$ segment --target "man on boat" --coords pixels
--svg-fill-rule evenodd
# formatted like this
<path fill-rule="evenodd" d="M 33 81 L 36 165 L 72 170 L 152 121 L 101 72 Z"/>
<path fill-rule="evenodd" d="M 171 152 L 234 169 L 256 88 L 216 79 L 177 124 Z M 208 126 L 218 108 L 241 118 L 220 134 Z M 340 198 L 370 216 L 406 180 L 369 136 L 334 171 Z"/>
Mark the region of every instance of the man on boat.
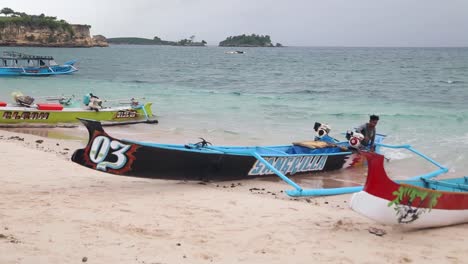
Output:
<path fill-rule="evenodd" d="M 364 147 L 368 147 L 372 152 L 375 151 L 375 145 L 376 127 L 379 120 L 379 116 L 375 115 L 371 115 L 368 123 L 366 123 L 356 128 L 356 132 L 361 133 L 364 137 L 365 138 L 361 140 L 361 145 Z"/>

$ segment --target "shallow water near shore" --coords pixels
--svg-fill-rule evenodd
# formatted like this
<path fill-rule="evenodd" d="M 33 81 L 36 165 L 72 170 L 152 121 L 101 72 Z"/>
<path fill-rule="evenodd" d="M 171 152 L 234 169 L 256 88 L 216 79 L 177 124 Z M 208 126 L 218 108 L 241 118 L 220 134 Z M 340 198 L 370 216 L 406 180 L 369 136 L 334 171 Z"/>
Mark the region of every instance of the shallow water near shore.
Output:
<path fill-rule="evenodd" d="M 75 58 L 79 60 L 79 71 L 73 75 L 42 78 L 0 78 L 0 97 L 10 102 L 11 92 L 16 91 L 35 97 L 55 95 L 74 95 L 79 98 L 89 91 L 105 99 L 116 99 L 138 97 L 154 103 L 153 110 L 160 123 L 156 125 L 141 124 L 108 129 L 115 137 L 183 144 L 197 142 L 201 136 L 216 145 L 265 145 L 288 144 L 294 141 L 308 140 L 314 137 L 313 125 L 315 121 L 331 124 L 331 135 L 344 140 L 342 133 L 367 121 L 369 114 L 380 114 L 378 132 L 389 135 L 384 142 L 388 144 L 409 144 L 448 167 L 452 176 L 467 176 L 468 154 L 468 74 L 468 48 L 315 48 L 297 47 L 275 48 L 244 48 L 245 54 L 225 54 L 229 49 L 217 47 L 113 46 L 108 48 L 76 49 L 50 48 L 3 48 L 26 53 L 54 56 L 58 63 Z M 392 160 L 387 166 L 398 177 L 409 176 L 434 170 L 433 166 L 405 150 L 386 150 L 385 154 Z M 86 141 L 87 133 L 81 125 L 76 129 L 54 129 L 35 133 L 50 137 L 66 137 Z M 345 178 L 352 173 L 333 172 L 325 175 L 336 181 L 358 183 L 363 180 Z M 310 182 L 317 185 L 330 183 Z"/>

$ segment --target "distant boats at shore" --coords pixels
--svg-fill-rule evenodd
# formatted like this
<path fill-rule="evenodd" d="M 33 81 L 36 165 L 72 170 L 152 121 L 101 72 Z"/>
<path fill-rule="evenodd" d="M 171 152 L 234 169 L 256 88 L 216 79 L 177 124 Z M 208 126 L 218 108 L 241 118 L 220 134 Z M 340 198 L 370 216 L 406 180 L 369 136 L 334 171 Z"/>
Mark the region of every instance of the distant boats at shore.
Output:
<path fill-rule="evenodd" d="M 0 58 L 0 76 L 43 76 L 58 75 L 69 74 L 78 71 L 78 70 L 74 65 L 78 60 L 73 60 L 66 62 L 62 65 L 57 64 L 52 56 L 45 56 L 29 55 L 21 53 L 9 51 L 5 51 Z"/>
<path fill-rule="evenodd" d="M 83 97 L 82 104 L 72 96 L 52 96 L 38 97 L 41 103 L 34 103 L 35 99 L 34 97 L 24 95 L 20 92 L 13 92 L 12 95 L 15 103 L 11 104 L 0 101 L 0 127 L 73 127 L 77 126 L 78 118 L 90 119 L 103 121 L 107 125 L 123 125 L 141 123 L 157 123 L 151 108 L 152 102 L 140 103 L 135 98 L 119 100 L 103 100 L 91 93 L 87 94 Z M 113 101 L 125 105 L 103 106 L 102 103 Z"/>

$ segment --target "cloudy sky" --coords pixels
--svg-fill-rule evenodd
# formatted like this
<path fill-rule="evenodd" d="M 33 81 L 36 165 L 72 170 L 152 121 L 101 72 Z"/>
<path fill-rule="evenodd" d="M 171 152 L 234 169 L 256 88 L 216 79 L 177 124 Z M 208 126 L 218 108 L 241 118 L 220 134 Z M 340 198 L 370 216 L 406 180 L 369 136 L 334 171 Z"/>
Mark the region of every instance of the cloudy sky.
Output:
<path fill-rule="evenodd" d="M 229 36 L 248 34 L 270 35 L 273 42 L 292 46 L 468 46 L 468 0 L 279 0 L 116 0 L 42 0 L 1 0 L 0 8 L 8 7 L 16 11 L 31 14 L 43 14 L 65 20 L 70 23 L 91 25 L 91 35 L 99 34 L 108 37 L 138 37 L 151 38 L 157 36 L 165 40 L 178 40 L 195 35 L 197 41 L 205 40 L 210 45 L 216 45 Z"/>

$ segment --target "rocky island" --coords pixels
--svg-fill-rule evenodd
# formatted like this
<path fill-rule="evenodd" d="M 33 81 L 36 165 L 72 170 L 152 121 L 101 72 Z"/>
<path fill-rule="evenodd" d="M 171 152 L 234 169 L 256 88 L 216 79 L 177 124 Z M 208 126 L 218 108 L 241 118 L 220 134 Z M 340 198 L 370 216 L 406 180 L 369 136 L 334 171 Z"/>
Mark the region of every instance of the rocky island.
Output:
<path fill-rule="evenodd" d="M 116 44 L 139 45 L 158 45 L 181 46 L 206 46 L 207 42 L 203 40 L 199 42 L 194 41 L 195 37 L 196 36 L 192 36 L 188 39 L 183 39 L 179 41 L 171 41 L 163 40 L 156 36 L 152 39 L 132 37 L 110 38 L 107 39 L 108 43 L 111 44 Z"/>
<path fill-rule="evenodd" d="M 9 8 L 3 8 L 0 12 L 0 46 L 28 46 L 51 47 L 107 47 L 108 44 L 104 36 L 98 35 L 91 37 L 90 32 L 91 26 L 87 25 L 71 24 L 63 20 L 59 20 L 55 17 L 47 16 L 43 14 L 39 15 L 30 15 L 20 12 L 16 12 Z"/>
<path fill-rule="evenodd" d="M 242 34 L 244 35 L 235 36 L 231 36 L 227 38 L 219 43 L 219 46 L 224 47 L 282 47 L 281 43 L 276 43 L 276 45 L 273 45 L 269 35 L 255 35 L 257 34 L 248 35 Z"/>

